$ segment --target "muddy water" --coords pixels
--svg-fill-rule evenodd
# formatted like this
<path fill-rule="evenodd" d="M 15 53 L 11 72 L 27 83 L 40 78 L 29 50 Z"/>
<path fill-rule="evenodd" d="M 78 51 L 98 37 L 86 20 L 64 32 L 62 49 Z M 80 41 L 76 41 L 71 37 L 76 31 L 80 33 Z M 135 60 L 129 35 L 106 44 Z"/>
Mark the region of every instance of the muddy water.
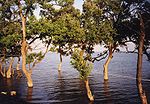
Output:
<path fill-rule="evenodd" d="M 0 91 L 7 91 L 16 90 L 17 92 L 17 98 L 22 99 L 18 101 L 15 101 L 21 104 L 22 104 L 22 100 L 28 103 L 45 104 L 92 104 L 92 103 L 88 101 L 86 94 L 85 86 L 83 82 L 83 81 L 80 80 L 78 76 L 78 72 L 70 65 L 70 61 L 69 57 L 63 57 L 62 69 L 61 73 L 57 72 L 59 61 L 59 55 L 55 53 L 48 53 L 44 60 L 34 68 L 32 77 L 34 82 L 34 87 L 32 88 L 27 88 L 26 83 L 24 80 L 24 77 L 16 81 L 12 80 L 1 80 L 0 83 Z M 95 99 L 94 104 L 139 104 L 141 103 L 138 95 L 135 77 L 136 75 L 136 68 L 137 54 L 116 53 L 113 58 L 109 66 L 109 81 L 105 82 L 103 80 L 103 69 L 102 65 L 104 64 L 105 60 L 103 60 L 100 62 L 95 62 L 94 64 L 94 68 L 90 76 L 89 77 L 90 86 Z M 150 62 L 146 61 L 146 56 L 144 56 L 143 63 L 143 82 L 149 102 L 150 102 Z M 3 101 L 2 98 L 1 101 Z"/>

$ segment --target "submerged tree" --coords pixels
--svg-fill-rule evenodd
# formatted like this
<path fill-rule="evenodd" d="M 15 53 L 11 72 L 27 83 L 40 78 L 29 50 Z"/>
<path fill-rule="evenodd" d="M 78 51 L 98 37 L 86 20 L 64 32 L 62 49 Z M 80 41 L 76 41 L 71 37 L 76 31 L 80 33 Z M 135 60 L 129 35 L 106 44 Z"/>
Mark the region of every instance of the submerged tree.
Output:
<path fill-rule="evenodd" d="M 54 26 L 53 31 L 53 41 L 52 41 L 54 46 L 55 46 L 60 54 L 60 59 L 59 69 L 60 71 L 60 67 L 62 62 L 62 55 L 69 55 L 71 53 L 73 46 L 74 45 L 78 43 L 81 38 L 81 37 L 83 33 L 83 29 L 81 28 L 80 27 L 80 22 L 78 18 L 79 18 L 79 12 L 72 7 L 70 10 L 66 10 L 63 14 L 63 11 L 62 13 L 54 23 L 53 21 Z M 67 13 L 68 12 L 70 13 Z"/>
<path fill-rule="evenodd" d="M 85 83 L 86 88 L 87 92 L 87 95 L 90 101 L 94 101 L 94 98 L 90 89 L 88 77 L 90 75 L 91 71 L 93 68 L 92 63 L 91 63 L 87 60 L 84 59 L 84 50 L 75 49 L 71 57 L 71 64 L 72 64 L 74 68 L 76 68 L 79 73 L 80 77 Z"/>
<path fill-rule="evenodd" d="M 12 70 L 12 66 L 14 58 L 15 57 L 20 57 L 21 55 L 21 48 L 19 43 L 21 38 L 18 33 L 19 32 L 18 29 L 20 29 L 20 28 L 17 23 L 14 22 L 14 23 L 11 24 L 11 23 L 5 27 L 5 31 L 3 28 L 4 31 L 0 32 L 5 36 L 2 36 L 2 40 L 1 38 L 0 41 L 2 45 L 1 47 L 3 50 L 2 54 L 1 54 L 3 62 L 5 62 L 5 59 L 10 59 L 10 63 L 9 63 L 10 65 L 9 66 L 6 75 L 7 73 L 6 77 L 9 78 L 11 78 L 12 72 L 14 72 L 14 70 Z M 16 28 L 13 26 L 18 26 L 18 28 Z M 4 74 L 3 76 L 5 76 Z"/>
<path fill-rule="evenodd" d="M 41 13 L 45 18 L 51 20 L 48 22 L 51 22 L 51 33 L 48 35 L 46 35 L 50 38 L 52 46 L 51 50 L 54 50 L 60 53 L 60 62 L 58 66 L 58 71 L 62 70 L 61 69 L 62 61 L 62 56 L 65 55 L 69 55 L 71 53 L 72 49 L 73 48 L 75 44 L 77 44 L 83 35 L 83 30 L 84 29 L 80 28 L 80 13 L 78 9 L 75 9 L 75 7 L 73 7 L 74 0 L 64 0 L 66 1 L 60 0 L 54 0 L 57 1 L 53 4 L 52 2 L 46 2 L 41 5 L 43 5 Z M 58 8 L 54 7 L 57 6 Z"/>
<path fill-rule="evenodd" d="M 142 104 L 148 104 L 146 95 L 144 90 L 142 86 L 142 62 L 143 54 L 144 40 L 145 36 L 144 29 L 144 25 L 143 20 L 140 14 L 140 25 L 141 29 L 140 27 L 141 32 L 139 38 L 139 42 L 138 53 L 137 68 L 137 74 L 136 79 L 137 77 L 137 83 L 140 97 L 141 97 Z"/>
<path fill-rule="evenodd" d="M 118 16 L 119 12 L 121 12 L 119 7 L 117 6 L 121 4 L 120 1 L 121 0 L 116 0 L 118 1 L 111 1 L 99 2 L 100 4 L 99 6 L 103 5 L 103 9 L 106 9 L 103 12 L 103 16 L 104 16 L 103 20 L 106 21 L 104 27 L 102 28 L 105 28 L 105 32 L 106 32 L 104 37 L 103 39 L 104 45 L 105 43 L 105 48 L 109 49 L 108 50 L 108 56 L 104 65 L 103 64 L 104 69 L 103 72 L 104 76 L 104 80 L 108 80 L 108 67 L 110 62 L 113 57 L 113 54 L 117 48 L 121 39 L 119 40 L 117 39 L 118 33 L 117 35 L 116 30 L 114 26 L 114 25 L 118 20 Z"/>
<path fill-rule="evenodd" d="M 104 65 L 104 80 L 108 80 L 108 66 L 113 56 L 113 54 L 116 49 L 118 44 L 117 45 L 117 40 L 114 39 L 114 38 L 116 35 L 116 31 L 113 26 L 113 21 L 111 17 L 115 18 L 114 16 L 115 14 L 113 8 L 110 8 L 114 6 L 115 6 L 120 3 L 117 3 L 116 5 L 115 3 L 117 2 L 112 2 L 100 0 L 101 1 L 91 0 L 86 0 L 84 3 L 83 7 L 82 24 L 85 30 L 86 39 L 85 40 L 86 44 L 88 44 L 93 47 L 94 45 L 101 44 L 99 45 L 103 44 L 108 50 L 103 53 L 105 54 L 101 54 L 96 57 L 93 57 L 92 59 L 93 63 L 96 59 L 96 61 L 99 61 L 104 58 L 100 58 L 101 56 L 106 55 L 105 57 L 109 54 L 107 59 Z M 113 17 L 112 15 L 108 13 L 112 13 L 113 15 Z M 94 48 L 89 48 L 92 49 Z"/>
<path fill-rule="evenodd" d="M 132 1 L 122 0 L 122 6 L 121 4 L 122 10 L 123 11 L 120 15 L 119 21 L 115 26 L 117 30 L 117 31 L 120 35 L 120 36 L 124 38 L 124 42 L 131 42 L 135 44 L 136 46 L 134 51 L 132 52 L 135 52 L 135 50 L 138 50 L 138 45 L 139 37 L 138 37 L 140 33 L 140 20 L 138 14 L 139 10 L 141 12 L 140 15 L 141 13 L 143 20 L 145 29 L 144 27 L 144 30 L 145 34 L 144 45 L 143 52 L 148 58 L 149 61 L 149 54 L 148 50 L 150 49 L 150 37 L 149 32 L 148 32 L 150 28 L 149 26 L 150 22 L 149 23 L 150 17 L 150 4 L 149 2 L 145 0 L 141 1 L 142 0 L 136 1 Z"/>
<path fill-rule="evenodd" d="M 134 1 L 135 0 L 130 1 L 124 0 L 123 5 L 125 11 L 124 14 L 124 21 L 120 22 L 120 26 L 119 30 L 123 30 L 119 32 L 123 34 L 128 38 L 127 41 L 129 41 L 133 42 L 136 46 L 138 50 L 137 68 L 136 79 L 137 77 L 137 83 L 139 94 L 139 95 L 141 99 L 142 104 L 146 104 L 148 103 L 147 101 L 146 94 L 142 86 L 142 62 L 143 52 L 146 53 L 146 49 L 148 49 L 150 41 L 149 38 L 149 31 L 148 33 L 149 26 L 148 26 L 150 18 L 149 19 L 150 13 L 150 9 L 149 7 L 150 3 L 148 1 L 144 0 Z"/>
<path fill-rule="evenodd" d="M 26 39 L 26 23 L 28 15 L 31 13 L 32 16 L 33 12 L 34 8 L 35 10 L 35 4 L 34 6 L 35 1 L 34 0 L 32 1 L 28 0 L 22 1 L 18 0 L 18 2 L 16 4 L 18 5 L 19 13 L 22 25 L 22 43 L 21 47 L 22 61 L 22 69 L 27 79 L 28 88 L 29 87 L 33 87 L 33 82 L 31 76 L 31 72 L 29 72 L 26 68 L 26 56 L 28 48 L 27 42 Z"/>
<path fill-rule="evenodd" d="M 46 49 L 42 50 L 39 51 L 41 52 L 31 52 L 37 49 L 36 48 L 37 46 L 30 47 L 30 51 L 27 53 L 27 57 L 26 59 L 27 63 L 25 64 L 28 64 L 30 72 L 32 72 L 32 70 L 35 66 L 36 64 L 40 63 L 47 53 L 48 51 L 49 53 L 49 47 L 51 43 L 52 38 L 51 35 L 52 25 L 51 20 L 49 20 L 45 18 L 36 19 L 36 17 L 34 16 L 30 16 L 28 21 L 27 22 L 27 34 L 26 38 L 28 41 L 29 45 L 33 45 L 31 44 L 34 43 L 36 40 L 42 42 L 42 44 L 45 44 Z M 29 66 L 32 64 L 32 67 Z"/>
<path fill-rule="evenodd" d="M 2 1 L 4 2 L 0 2 L 1 7 L 0 8 L 0 28 L 1 26 L 0 35 L 0 55 L 1 61 L 0 66 L 1 66 L 0 70 L 1 68 L 1 73 L 3 76 L 4 77 L 6 76 L 7 78 L 11 78 L 12 75 L 14 71 L 12 71 L 13 58 L 19 56 L 19 58 L 21 54 L 20 42 L 21 38 L 20 34 L 21 32 L 21 28 L 20 23 L 16 20 L 18 20 L 17 17 L 16 11 L 14 7 L 13 8 L 14 1 Z M 6 59 L 12 59 L 9 64 L 10 64 L 8 68 L 7 72 L 6 74 L 5 65 L 4 68 L 4 73 L 2 70 L 2 66 L 3 62 L 5 64 L 6 60 L 5 62 Z"/>
<path fill-rule="evenodd" d="M 28 66 L 30 73 L 32 73 L 32 69 L 36 66 L 35 65 L 41 62 L 45 55 L 46 54 L 42 54 L 42 52 L 38 52 L 40 53 L 29 53 L 26 58 L 26 64 L 28 64 Z M 32 63 L 32 68 L 31 66 Z"/>

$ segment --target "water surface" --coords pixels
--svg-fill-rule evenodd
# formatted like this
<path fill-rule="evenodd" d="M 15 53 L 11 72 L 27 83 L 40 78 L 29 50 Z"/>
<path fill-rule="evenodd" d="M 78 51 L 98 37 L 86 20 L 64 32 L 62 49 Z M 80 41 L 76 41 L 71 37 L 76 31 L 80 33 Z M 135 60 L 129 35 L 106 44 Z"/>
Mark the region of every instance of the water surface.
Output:
<path fill-rule="evenodd" d="M 27 88 L 26 82 L 24 81 L 24 77 L 17 81 L 7 80 L 1 81 L 1 85 L 0 89 L 1 91 L 16 90 L 17 92 L 17 97 L 22 99 L 28 103 L 45 104 L 90 104 L 90 103 L 86 95 L 86 91 L 85 87 L 84 82 L 79 79 L 79 75 L 77 71 L 70 65 L 70 58 L 68 57 L 63 57 L 62 69 L 61 73 L 58 72 L 59 56 L 58 54 L 54 53 L 48 53 L 43 61 L 34 68 L 32 78 L 33 78 L 34 86 L 33 88 Z M 141 104 L 140 99 L 138 95 L 135 76 L 136 76 L 136 68 L 137 54 L 115 53 L 113 58 L 109 66 L 109 81 L 105 82 L 103 80 L 103 65 L 105 61 L 106 60 L 103 60 L 99 62 L 95 62 L 94 64 L 94 68 L 92 71 L 91 75 L 89 77 L 90 86 L 95 99 L 94 104 Z M 144 56 L 143 61 L 143 82 L 149 102 L 150 102 L 150 62 L 147 61 L 146 56 Z"/>

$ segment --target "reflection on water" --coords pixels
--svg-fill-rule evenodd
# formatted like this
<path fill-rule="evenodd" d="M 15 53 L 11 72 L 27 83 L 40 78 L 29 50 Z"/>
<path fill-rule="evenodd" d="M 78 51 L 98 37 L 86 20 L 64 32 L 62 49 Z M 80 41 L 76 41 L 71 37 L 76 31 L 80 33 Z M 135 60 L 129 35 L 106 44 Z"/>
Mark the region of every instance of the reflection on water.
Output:
<path fill-rule="evenodd" d="M 13 86 L 12 85 L 12 79 L 5 79 L 6 81 L 6 86 L 9 92 L 11 91 Z"/>
<path fill-rule="evenodd" d="M 92 104 L 92 102 L 89 102 L 88 98 L 87 98 L 85 86 L 83 81 L 79 79 L 78 75 L 79 75 L 77 71 L 73 69 L 70 63 L 69 57 L 64 57 L 64 59 L 62 65 L 62 71 L 58 73 L 59 56 L 58 54 L 52 53 L 48 53 L 44 60 L 39 64 L 37 65 L 33 71 L 33 75 L 32 76 L 34 83 L 34 87 L 32 88 L 27 88 L 26 82 L 25 81 L 23 76 L 21 79 L 17 79 L 17 81 L 11 80 L 3 80 L 5 81 L 0 80 L 0 91 L 7 91 L 16 90 L 17 92 L 17 96 L 22 99 L 26 100 L 28 103 L 47 104 Z M 89 83 L 93 94 L 95 99 L 94 104 L 140 104 L 140 99 L 138 95 L 138 92 L 136 84 L 136 59 L 137 55 L 135 54 L 124 54 L 126 53 L 118 54 L 116 53 L 113 58 L 110 64 L 109 69 L 109 81 L 104 82 L 103 79 L 103 65 L 105 61 L 105 60 L 100 61 L 102 62 L 95 62 L 94 64 L 94 68 L 92 71 L 91 75 L 89 77 Z M 143 62 L 143 78 L 144 78 L 143 82 L 144 86 L 148 99 L 149 102 L 150 100 L 150 76 L 149 78 L 150 72 L 150 64 L 147 60 L 146 62 L 146 57 L 144 57 Z"/>
<path fill-rule="evenodd" d="M 106 99 L 107 103 L 105 104 L 113 104 L 112 101 L 112 100 L 109 87 L 109 81 L 104 81 L 103 86 L 104 84 L 104 94 L 107 100 Z"/>
<path fill-rule="evenodd" d="M 27 88 L 27 98 L 26 96 L 27 100 L 27 101 L 31 101 L 32 99 L 33 88 Z"/>

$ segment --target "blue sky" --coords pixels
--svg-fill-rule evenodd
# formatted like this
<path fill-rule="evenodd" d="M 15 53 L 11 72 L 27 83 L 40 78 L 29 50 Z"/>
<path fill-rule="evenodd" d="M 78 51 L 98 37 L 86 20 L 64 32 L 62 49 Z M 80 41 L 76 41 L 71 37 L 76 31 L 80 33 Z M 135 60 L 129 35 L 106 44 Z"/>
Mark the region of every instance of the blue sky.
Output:
<path fill-rule="evenodd" d="M 76 8 L 80 9 L 81 12 L 82 10 L 82 8 L 83 0 L 75 0 L 74 5 Z"/>
<path fill-rule="evenodd" d="M 79 9 L 82 13 L 82 8 L 83 0 L 75 0 L 74 4 L 75 8 Z M 37 18 L 41 18 L 39 16 L 40 8 L 38 6 L 37 8 L 34 12 L 34 13 Z"/>
<path fill-rule="evenodd" d="M 83 0 L 75 0 L 74 5 L 78 10 L 79 8 L 82 13 L 82 8 Z M 40 8 L 38 6 L 37 8 L 34 12 L 34 14 L 37 16 L 35 17 L 39 17 Z M 146 0 L 149 1 L 150 3 L 150 0 Z"/>

